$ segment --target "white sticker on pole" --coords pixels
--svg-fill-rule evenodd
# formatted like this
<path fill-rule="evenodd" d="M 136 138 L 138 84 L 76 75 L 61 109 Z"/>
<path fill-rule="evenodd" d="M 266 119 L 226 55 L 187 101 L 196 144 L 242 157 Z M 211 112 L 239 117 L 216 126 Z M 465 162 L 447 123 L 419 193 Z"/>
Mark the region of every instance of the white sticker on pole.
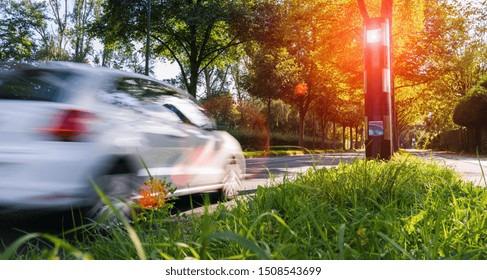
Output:
<path fill-rule="evenodd" d="M 391 84 L 390 69 L 383 69 L 382 72 L 382 92 L 386 93 L 390 93 L 391 91 Z"/>

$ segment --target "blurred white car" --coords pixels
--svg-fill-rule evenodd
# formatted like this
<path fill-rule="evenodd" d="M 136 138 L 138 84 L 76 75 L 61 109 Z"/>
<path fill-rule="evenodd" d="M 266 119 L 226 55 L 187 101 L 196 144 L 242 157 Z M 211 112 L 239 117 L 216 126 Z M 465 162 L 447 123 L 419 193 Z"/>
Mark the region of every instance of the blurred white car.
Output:
<path fill-rule="evenodd" d="M 216 130 L 214 122 L 208 118 L 190 95 L 174 87 L 146 76 L 105 68 L 97 68 L 82 64 L 52 62 L 5 72 L 0 77 L 0 211 L 52 208 L 56 209 L 85 208 L 95 217 L 103 206 L 92 186 L 93 181 L 111 198 L 119 198 L 129 200 L 139 193 L 142 182 L 151 176 L 167 180 L 175 189 L 174 196 L 213 191 L 221 191 L 224 196 L 231 198 L 238 193 L 245 170 L 245 162 L 240 144 L 228 133 Z"/>

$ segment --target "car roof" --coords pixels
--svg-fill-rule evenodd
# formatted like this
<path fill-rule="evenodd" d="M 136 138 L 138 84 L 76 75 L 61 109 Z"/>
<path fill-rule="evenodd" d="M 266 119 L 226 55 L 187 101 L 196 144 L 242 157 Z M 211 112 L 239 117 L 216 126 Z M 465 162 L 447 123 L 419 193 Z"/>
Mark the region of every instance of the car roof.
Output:
<path fill-rule="evenodd" d="M 33 62 L 22 64 L 15 65 L 13 70 L 19 70 L 38 69 L 70 71 L 71 72 L 83 75 L 91 76 L 98 76 L 101 74 L 114 79 L 121 77 L 129 77 L 150 80 L 163 85 L 169 87 L 180 95 L 179 97 L 195 100 L 195 98 L 185 91 L 175 86 L 160 80 L 147 76 L 140 74 L 116 69 L 100 66 L 93 66 L 89 64 L 85 63 L 81 63 L 61 61 L 49 61 L 47 62 Z"/>

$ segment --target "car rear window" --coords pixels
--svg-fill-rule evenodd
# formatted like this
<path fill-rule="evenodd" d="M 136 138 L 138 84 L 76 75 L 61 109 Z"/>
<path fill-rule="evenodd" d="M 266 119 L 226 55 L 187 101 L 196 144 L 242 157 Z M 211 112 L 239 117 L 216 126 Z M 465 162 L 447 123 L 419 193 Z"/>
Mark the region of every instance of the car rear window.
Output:
<path fill-rule="evenodd" d="M 62 91 L 59 85 L 59 81 L 68 78 L 69 74 L 60 72 L 34 69 L 36 70 L 13 71 L 0 77 L 0 99 L 28 100 L 35 101 L 49 101 L 58 102 L 63 99 Z"/>

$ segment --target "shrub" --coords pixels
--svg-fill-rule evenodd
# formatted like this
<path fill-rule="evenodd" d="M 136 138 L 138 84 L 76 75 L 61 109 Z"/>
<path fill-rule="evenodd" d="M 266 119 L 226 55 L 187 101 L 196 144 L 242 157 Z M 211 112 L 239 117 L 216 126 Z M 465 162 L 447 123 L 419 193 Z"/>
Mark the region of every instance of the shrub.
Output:
<path fill-rule="evenodd" d="M 462 98 L 456 106 L 454 112 L 453 117 L 453 121 L 457 124 L 461 126 L 471 127 L 474 126 L 485 126 L 487 122 L 487 76 L 485 76 L 479 83 L 469 90 L 468 94 Z"/>

